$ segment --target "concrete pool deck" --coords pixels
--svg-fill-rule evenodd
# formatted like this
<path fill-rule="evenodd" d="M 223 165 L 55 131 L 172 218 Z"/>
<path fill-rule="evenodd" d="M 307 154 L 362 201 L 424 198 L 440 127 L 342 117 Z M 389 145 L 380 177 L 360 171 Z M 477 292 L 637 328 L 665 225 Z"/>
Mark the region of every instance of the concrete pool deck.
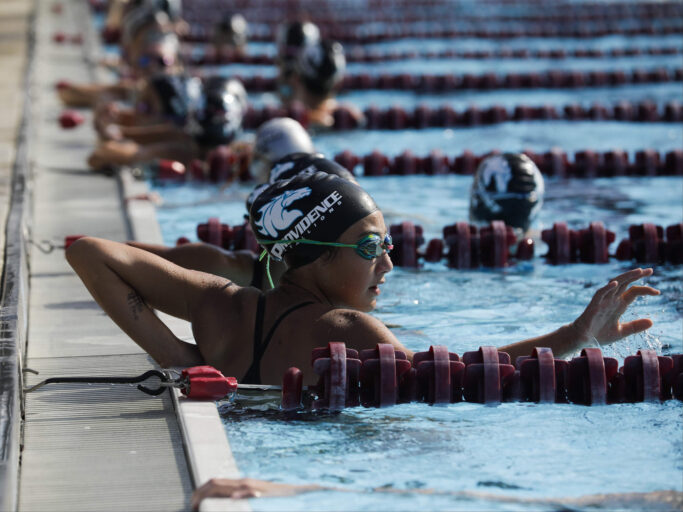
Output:
<path fill-rule="evenodd" d="M 132 386 L 68 384 L 49 385 L 25 396 L 23 403 L 21 389 L 50 377 L 84 375 L 133 376 L 158 366 L 104 314 L 66 262 L 62 247 L 45 254 L 38 246 L 43 240 L 59 246 L 68 234 L 86 234 L 120 241 L 135 238 L 156 242 L 160 237 L 153 206 L 147 201 L 126 200 L 145 184 L 89 172 L 85 160 L 96 141 L 90 113 L 83 111 L 87 121 L 71 131 L 62 130 L 56 120 L 63 109 L 53 89 L 57 81 L 89 82 L 98 79 L 91 63 L 98 46 L 86 1 L 61 0 L 62 12 L 53 12 L 53 2 L 13 0 L 0 3 L 0 63 L 5 64 L 0 80 L 0 97 L 5 113 L 0 121 L 0 213 L 8 229 L 1 234 L 6 251 L 3 285 L 3 336 L 0 344 L 2 444 L 0 464 L 0 510 L 152 510 L 187 510 L 194 485 L 213 477 L 238 476 L 214 402 L 192 404 L 165 393 L 159 397 L 146 396 Z M 246 503 L 207 499 L 201 510 L 245 510 Z M 54 44 L 53 33 L 83 34 L 84 44 Z"/>

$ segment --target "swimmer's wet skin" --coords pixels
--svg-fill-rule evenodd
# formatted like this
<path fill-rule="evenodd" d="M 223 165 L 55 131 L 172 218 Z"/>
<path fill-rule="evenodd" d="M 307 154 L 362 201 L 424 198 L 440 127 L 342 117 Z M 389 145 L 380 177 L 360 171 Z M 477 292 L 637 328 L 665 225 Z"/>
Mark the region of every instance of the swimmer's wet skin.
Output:
<path fill-rule="evenodd" d="M 462 499 L 483 500 L 522 505 L 545 505 L 564 509 L 572 507 L 629 510 L 658 510 L 662 511 L 679 510 L 683 507 L 683 493 L 674 491 L 658 491 L 646 493 L 625 493 L 590 495 L 568 498 L 541 499 L 525 498 L 488 493 L 462 491 L 452 492 L 433 489 L 399 489 L 380 487 L 364 490 L 315 485 L 300 485 L 284 484 L 249 478 L 240 479 L 211 479 L 196 490 L 193 495 L 191 504 L 193 510 L 198 510 L 199 504 L 206 498 L 218 497 L 234 499 L 245 499 L 290 496 L 311 492 L 331 491 L 336 492 L 359 493 L 367 492 L 409 495 L 413 494 L 451 496 Z"/>
<path fill-rule="evenodd" d="M 358 186 L 332 174 L 299 175 L 273 184 L 257 197 L 252 207 L 252 229 L 265 241 L 264 248 L 271 257 L 284 258 L 288 268 L 277 287 L 263 294 L 256 289 L 238 286 L 229 280 L 181 268 L 150 253 L 110 241 L 84 238 L 74 243 L 65 255 L 95 299 L 118 325 L 162 366 L 192 366 L 204 363 L 212 365 L 227 375 L 242 376 L 254 362 L 257 345 L 249 346 L 258 328 L 271 333 L 274 342 L 263 349 L 258 370 L 265 383 L 277 383 L 289 366 L 307 367 L 311 351 L 325 341 L 340 340 L 357 349 L 373 348 L 379 343 L 388 343 L 412 357 L 412 352 L 404 347 L 381 321 L 364 313 L 373 310 L 386 275 L 393 267 L 386 251 L 389 247 L 383 216 L 370 196 Z M 639 319 L 620 325 L 619 317 L 638 296 L 660 294 L 649 286 L 629 286 L 636 281 L 653 273 L 651 269 L 635 269 L 619 276 L 597 291 L 590 304 L 578 319 L 549 334 L 502 347 L 513 358 L 529 354 L 535 345 L 549 347 L 558 358 L 575 351 L 594 338 L 601 343 L 609 343 L 651 327 L 651 319 Z M 152 307 L 192 322 L 197 345 L 188 344 L 174 336 L 153 312 Z M 375 256 L 370 259 L 358 253 L 360 240 L 369 235 L 383 240 L 375 246 Z M 282 240 L 294 240 L 305 235 L 310 240 L 354 246 L 354 250 L 301 243 L 277 243 Z M 295 304 L 307 304 L 288 315 L 280 324 L 277 319 Z M 256 314 L 258 302 L 264 303 L 262 325 Z"/>

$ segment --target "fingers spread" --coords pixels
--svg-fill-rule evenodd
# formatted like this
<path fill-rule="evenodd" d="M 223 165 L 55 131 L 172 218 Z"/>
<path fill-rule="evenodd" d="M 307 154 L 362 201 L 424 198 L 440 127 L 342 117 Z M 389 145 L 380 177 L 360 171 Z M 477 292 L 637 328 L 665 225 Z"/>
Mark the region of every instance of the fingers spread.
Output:
<path fill-rule="evenodd" d="M 638 319 L 633 321 L 621 324 L 619 330 L 621 337 L 626 337 L 636 333 L 641 332 L 650 328 L 653 324 L 652 320 L 648 319 Z"/>
<path fill-rule="evenodd" d="M 593 298 L 592 302 L 594 301 L 599 302 L 611 294 L 609 293 L 612 292 L 618 287 L 618 282 L 612 279 L 608 284 L 601 288 L 597 290 Z"/>
<path fill-rule="evenodd" d="M 656 289 L 649 286 L 633 286 L 627 290 L 623 293 L 622 298 L 627 304 L 631 304 L 638 296 L 655 296 L 660 295 L 660 291 Z"/>

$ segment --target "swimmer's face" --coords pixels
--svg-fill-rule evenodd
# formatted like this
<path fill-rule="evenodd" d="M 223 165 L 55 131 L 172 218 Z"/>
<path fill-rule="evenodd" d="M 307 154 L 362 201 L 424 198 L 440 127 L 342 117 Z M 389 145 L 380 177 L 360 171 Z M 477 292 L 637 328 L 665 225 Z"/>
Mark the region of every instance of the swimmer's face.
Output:
<path fill-rule="evenodd" d="M 377 298 L 380 294 L 380 285 L 385 282 L 385 275 L 392 270 L 393 266 L 388 254 L 385 252 L 380 256 L 370 260 L 363 258 L 353 248 L 338 248 L 334 257 L 328 259 L 323 257 L 316 260 L 321 267 L 325 290 L 328 297 L 334 304 L 368 312 L 375 308 Z M 352 225 L 336 241 L 342 243 L 355 244 L 368 234 L 375 234 L 383 238 L 388 232 L 381 212 L 376 211 Z"/>

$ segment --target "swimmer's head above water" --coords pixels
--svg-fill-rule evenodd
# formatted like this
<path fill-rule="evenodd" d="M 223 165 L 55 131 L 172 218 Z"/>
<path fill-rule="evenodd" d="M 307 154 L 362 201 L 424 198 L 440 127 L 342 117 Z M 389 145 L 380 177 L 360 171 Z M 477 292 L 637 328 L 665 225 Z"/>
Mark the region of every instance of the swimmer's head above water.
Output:
<path fill-rule="evenodd" d="M 272 164 L 267 172 L 267 182 L 254 188 L 247 198 L 246 203 L 247 212 L 249 212 L 253 203 L 258 195 L 274 182 L 281 180 L 289 179 L 301 173 L 312 174 L 320 172 L 336 175 L 357 184 L 355 176 L 345 168 L 331 160 L 325 159 L 321 153 L 308 152 L 295 152 L 287 155 Z"/>
<path fill-rule="evenodd" d="M 247 99 L 246 92 L 242 84 L 237 80 L 215 76 L 205 78 L 200 104 L 194 112 L 194 118 L 188 126 L 188 132 L 192 134 L 198 144 L 204 148 L 209 148 L 228 143 L 238 136 L 242 128 L 242 122 L 247 109 Z"/>
<path fill-rule="evenodd" d="M 470 221 L 477 223 L 487 223 L 493 220 L 503 220 L 506 224 L 522 231 L 526 231 L 537 215 L 543 203 L 544 191 L 544 180 L 538 168 L 529 157 L 523 154 L 505 153 L 506 154 L 488 156 L 480 164 L 475 174 L 470 195 Z"/>
<path fill-rule="evenodd" d="M 332 174 L 322 172 L 299 174 L 289 179 L 275 182 L 258 195 L 251 208 L 250 222 L 255 235 L 269 256 L 277 260 L 284 259 L 289 268 L 297 268 L 311 263 L 330 250 L 347 229 L 360 220 L 378 211 L 375 201 L 358 185 Z M 353 248 L 360 255 L 364 253 L 372 259 L 390 248 L 391 243 L 384 233 L 371 233 L 376 236 L 339 246 Z"/>
<path fill-rule="evenodd" d="M 263 182 L 269 181 L 268 176 L 273 163 L 292 153 L 314 153 L 314 145 L 309 135 L 300 123 L 293 119 L 285 117 L 272 119 L 262 124 L 256 133 L 250 170 L 252 177 L 258 181 Z"/>
<path fill-rule="evenodd" d="M 307 45 L 302 49 L 297 58 L 294 72 L 306 91 L 314 96 L 323 97 L 330 96 L 340 84 L 343 79 L 346 67 L 346 61 L 343 46 L 335 41 L 322 40 L 316 43 Z"/>

